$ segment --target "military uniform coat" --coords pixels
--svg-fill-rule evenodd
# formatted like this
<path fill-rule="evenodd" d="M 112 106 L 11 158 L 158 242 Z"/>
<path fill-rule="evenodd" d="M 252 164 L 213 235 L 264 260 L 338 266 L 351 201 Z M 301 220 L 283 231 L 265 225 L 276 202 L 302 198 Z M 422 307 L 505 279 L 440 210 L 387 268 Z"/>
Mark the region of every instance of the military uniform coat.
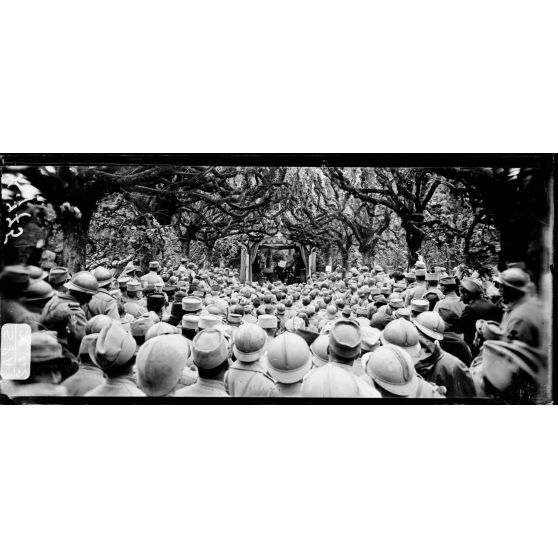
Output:
<path fill-rule="evenodd" d="M 133 378 L 129 375 L 112 378 L 107 378 L 104 383 L 85 394 L 85 396 L 90 397 L 142 397 L 146 395 L 137 386 Z"/>
<path fill-rule="evenodd" d="M 427 381 L 446 388 L 446 395 L 448 398 L 457 397 L 475 397 L 476 394 L 475 387 L 467 366 L 460 360 L 456 357 L 446 352 L 436 343 L 433 352 L 420 360 L 415 366 L 417 373 Z"/>
<path fill-rule="evenodd" d="M 461 360 L 466 366 L 470 366 L 472 361 L 472 353 L 468 346 L 460 336 L 454 332 L 450 331 L 444 333 L 444 339 L 440 343 L 441 348 L 445 351 Z"/>
<path fill-rule="evenodd" d="M 230 397 L 226 390 L 224 382 L 219 380 L 205 379 L 200 377 L 196 383 L 192 385 L 176 391 L 175 396 L 178 397 Z"/>
<path fill-rule="evenodd" d="M 226 373 L 225 382 L 226 389 L 230 396 L 235 397 L 269 397 L 275 389 L 276 385 L 265 373 L 265 369 L 261 363 L 257 361 L 252 363 L 241 362 L 237 360 Z"/>
<path fill-rule="evenodd" d="M 118 309 L 116 300 L 106 289 L 100 288 L 90 301 L 85 307 L 85 313 L 88 320 L 97 315 L 106 315 L 115 320 L 119 319 Z"/>
<path fill-rule="evenodd" d="M 454 328 L 456 333 L 463 333 L 465 341 L 474 354 L 473 342 L 476 330 L 476 321 L 480 319 L 489 320 L 500 322 L 502 318 L 501 310 L 494 304 L 488 300 L 483 298 L 479 298 L 466 306 L 461 315 Z"/>
<path fill-rule="evenodd" d="M 459 296 L 456 293 L 452 292 L 446 295 L 443 299 L 438 301 L 434 307 L 434 311 L 439 313 L 440 309 L 445 309 L 450 310 L 456 314 L 458 318 L 461 317 L 463 311 L 466 305 L 462 302 Z"/>
<path fill-rule="evenodd" d="M 423 297 L 426 292 L 428 288 L 426 282 L 417 282 L 416 286 L 407 290 L 405 294 L 405 306 L 410 306 L 411 300 L 424 298 Z"/>
<path fill-rule="evenodd" d="M 543 339 L 542 338 L 544 330 L 544 310 L 540 302 L 536 298 L 526 295 L 525 296 L 508 305 L 507 310 L 503 318 L 501 326 L 504 331 L 504 337 L 506 341 L 520 340 L 530 345 L 535 348 L 541 347 Z"/>
<path fill-rule="evenodd" d="M 90 363 L 82 363 L 77 372 L 65 380 L 61 385 L 66 388 L 68 396 L 81 396 L 105 383 L 105 377 L 103 372 L 101 369 Z"/>
<path fill-rule="evenodd" d="M 41 317 L 43 323 L 47 320 L 58 310 L 63 310 L 71 304 L 77 305 L 72 308 L 73 319 L 70 325 L 70 343 L 72 346 L 80 343 L 85 334 L 85 328 L 87 320 L 85 312 L 78 302 L 71 294 L 67 293 L 58 292 L 55 296 L 48 301 L 43 310 Z"/>

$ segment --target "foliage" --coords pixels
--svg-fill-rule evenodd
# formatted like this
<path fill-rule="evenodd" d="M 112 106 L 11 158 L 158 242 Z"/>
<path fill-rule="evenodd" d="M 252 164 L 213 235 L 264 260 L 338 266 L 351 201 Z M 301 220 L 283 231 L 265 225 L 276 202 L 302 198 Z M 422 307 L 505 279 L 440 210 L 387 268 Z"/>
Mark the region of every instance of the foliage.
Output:
<path fill-rule="evenodd" d="M 182 255 L 187 255 L 206 266 L 220 264 L 238 266 L 241 244 L 281 232 L 292 240 L 317 248 L 318 265 L 348 266 L 379 263 L 388 268 L 406 269 L 421 254 L 429 266 L 442 265 L 449 269 L 460 263 L 489 272 L 497 263 L 501 247 L 507 258 L 530 254 L 536 259 L 535 249 L 540 248 L 535 233 L 521 231 L 522 217 L 534 226 L 544 224 L 549 212 L 546 190 L 539 188 L 545 178 L 535 169 L 456 169 L 333 167 L 192 167 L 170 165 L 130 166 L 59 167 L 54 170 L 55 176 L 35 176 L 34 180 L 54 209 L 56 225 L 49 244 L 61 251 L 61 260 L 75 270 L 84 265 L 86 260 L 97 261 L 105 257 L 123 259 L 131 254 L 140 264 L 151 259 L 173 260 Z"/>

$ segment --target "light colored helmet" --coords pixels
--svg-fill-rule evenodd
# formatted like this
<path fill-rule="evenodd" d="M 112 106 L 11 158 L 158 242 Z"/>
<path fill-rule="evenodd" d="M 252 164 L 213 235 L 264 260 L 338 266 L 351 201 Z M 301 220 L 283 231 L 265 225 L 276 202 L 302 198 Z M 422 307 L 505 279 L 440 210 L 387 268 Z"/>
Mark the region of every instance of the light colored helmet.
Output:
<path fill-rule="evenodd" d="M 327 364 L 329 359 L 328 355 L 329 337 L 328 335 L 324 335 L 322 334 L 317 337 L 310 347 L 312 354 L 312 361 L 315 367 L 319 367 Z"/>
<path fill-rule="evenodd" d="M 145 339 L 146 341 L 154 337 L 162 335 L 176 334 L 178 333 L 177 328 L 168 323 L 164 322 L 159 322 L 150 327 L 145 334 Z"/>
<path fill-rule="evenodd" d="M 69 281 L 64 284 L 64 287 L 68 289 L 94 295 L 97 293 L 99 286 L 98 281 L 92 273 L 85 271 L 80 271 L 73 276 Z"/>
<path fill-rule="evenodd" d="M 388 323 L 382 332 L 380 338 L 383 345 L 394 345 L 404 349 L 414 360 L 419 357 L 421 350 L 418 333 L 416 327 L 409 321 L 403 318 L 399 318 Z"/>
<path fill-rule="evenodd" d="M 312 356 L 308 344 L 298 335 L 289 332 L 285 332 L 270 342 L 267 348 L 266 362 L 267 370 L 274 379 L 283 384 L 291 384 L 301 381 L 312 366 Z"/>
<path fill-rule="evenodd" d="M 27 288 L 24 293 L 24 297 L 25 301 L 30 302 L 39 302 L 48 300 L 54 296 L 55 292 L 49 283 L 41 279 L 37 279 L 37 280 L 30 282 Z"/>
<path fill-rule="evenodd" d="M 370 355 L 366 365 L 366 373 L 379 385 L 387 391 L 393 394 L 403 396 L 413 396 L 417 391 L 419 381 L 414 368 L 411 358 L 407 352 L 398 346 L 392 345 L 387 345 L 379 348 Z"/>
<path fill-rule="evenodd" d="M 113 272 L 103 266 L 99 266 L 93 270 L 92 275 L 97 279 L 99 287 L 102 287 L 107 285 L 112 281 L 113 277 Z"/>
<path fill-rule="evenodd" d="M 418 330 L 431 339 L 440 341 L 444 339 L 443 333 L 445 329 L 445 324 L 438 312 L 431 311 L 427 311 L 418 315 L 412 322 L 416 326 Z"/>
<path fill-rule="evenodd" d="M 86 335 L 95 333 L 99 333 L 105 326 L 110 324 L 113 320 L 108 316 L 103 314 L 99 314 L 94 316 L 88 320 L 85 327 L 85 331 Z"/>
<path fill-rule="evenodd" d="M 526 293 L 530 292 L 528 287 L 530 280 L 529 275 L 521 269 L 516 267 L 511 268 L 507 269 L 502 272 L 499 279 L 502 284 L 514 289 Z"/>
<path fill-rule="evenodd" d="M 235 333 L 234 340 L 233 352 L 236 358 L 242 362 L 253 362 L 259 359 L 262 355 L 266 345 L 267 335 L 263 329 L 259 325 L 255 324 L 246 323 L 241 325 Z"/>
<path fill-rule="evenodd" d="M 136 361 L 138 387 L 149 396 L 163 396 L 171 393 L 178 383 L 186 366 L 190 353 L 189 342 L 181 335 L 175 334 L 159 335 L 151 338 L 142 345 L 137 354 Z"/>

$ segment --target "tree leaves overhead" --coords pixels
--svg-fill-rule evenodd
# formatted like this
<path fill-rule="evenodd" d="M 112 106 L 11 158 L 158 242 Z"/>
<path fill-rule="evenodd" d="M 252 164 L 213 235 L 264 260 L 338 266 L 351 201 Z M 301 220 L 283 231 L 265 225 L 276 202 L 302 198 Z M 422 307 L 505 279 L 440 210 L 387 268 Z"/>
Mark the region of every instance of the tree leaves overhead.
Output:
<path fill-rule="evenodd" d="M 57 218 L 66 236 L 89 234 L 89 251 L 111 253 L 132 250 L 157 256 L 169 252 L 188 252 L 190 245 L 203 246 L 209 258 L 237 254 L 231 247 L 281 232 L 292 240 L 318 248 L 322 259 L 348 264 L 351 258 L 367 263 L 378 262 L 405 267 L 415 262 L 419 253 L 437 264 L 453 265 L 462 262 L 487 266 L 496 264 L 501 232 L 507 225 L 499 205 L 503 199 L 507 211 L 516 220 L 527 210 L 543 225 L 549 208 L 531 194 L 541 177 L 527 169 L 461 169 L 330 167 L 269 167 L 138 165 L 112 166 L 62 167 L 57 169 L 57 180 L 45 181 L 41 189 L 57 211 Z M 64 204 L 77 208 L 79 212 L 63 211 Z"/>

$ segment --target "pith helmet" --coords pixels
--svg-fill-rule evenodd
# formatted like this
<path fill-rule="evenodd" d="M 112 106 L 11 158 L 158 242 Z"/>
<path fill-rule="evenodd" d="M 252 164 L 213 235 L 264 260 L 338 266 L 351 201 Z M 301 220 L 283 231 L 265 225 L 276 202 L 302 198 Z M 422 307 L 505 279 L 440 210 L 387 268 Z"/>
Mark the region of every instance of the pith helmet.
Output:
<path fill-rule="evenodd" d="M 379 348 L 371 354 L 367 362 L 366 369 L 366 373 L 378 384 L 387 391 L 396 395 L 405 396 L 409 397 L 415 394 L 417 390 L 419 381 L 414 368 L 412 360 L 408 353 L 398 346 L 392 345 L 388 345 Z"/>
<path fill-rule="evenodd" d="M 440 315 L 436 312 L 430 311 L 426 311 L 418 315 L 412 322 L 420 332 L 432 339 L 440 341 L 444 339 L 443 333 L 445 329 L 445 325 Z"/>
<path fill-rule="evenodd" d="M 311 345 L 310 348 L 312 355 L 312 360 L 314 367 L 319 367 L 327 364 L 329 359 L 328 355 L 329 337 L 328 335 L 324 335 L 322 334 L 317 337 Z"/>
<path fill-rule="evenodd" d="M 242 362 L 253 362 L 259 359 L 262 355 L 265 348 L 267 337 L 266 333 L 259 325 L 246 323 L 241 325 L 236 332 L 234 340 L 233 352 L 236 358 Z"/>
<path fill-rule="evenodd" d="M 67 282 L 63 285 L 69 290 L 72 290 L 94 295 L 98 292 L 99 285 L 97 280 L 92 273 L 85 271 L 81 271 L 77 273 Z"/>
<path fill-rule="evenodd" d="M 189 343 L 183 336 L 176 334 L 154 336 L 146 341 L 139 350 L 136 359 L 137 377 L 138 385 L 148 396 L 163 396 L 169 394 L 177 385 L 187 364 L 190 353 Z"/>
<path fill-rule="evenodd" d="M 295 383 L 301 380 L 310 369 L 312 364 L 312 358 L 309 346 L 301 337 L 292 333 L 286 332 L 272 340 L 267 349 L 266 361 L 267 365 L 267 369 L 271 376 L 280 383 L 288 384 Z"/>
<path fill-rule="evenodd" d="M 461 288 L 471 293 L 475 294 L 479 294 L 483 292 L 483 288 L 482 284 L 479 280 L 467 277 L 466 277 L 461 280 Z"/>
<path fill-rule="evenodd" d="M 54 296 L 55 292 L 51 285 L 43 280 L 39 279 L 29 283 L 29 285 L 24 292 L 24 297 L 25 301 L 30 302 L 39 302 L 48 300 Z"/>
<path fill-rule="evenodd" d="M 112 281 L 113 277 L 113 272 L 103 266 L 99 266 L 92 271 L 93 275 L 97 280 L 99 287 L 103 287 L 107 285 Z"/>
<path fill-rule="evenodd" d="M 381 334 L 382 345 L 395 345 L 405 350 L 413 359 L 417 359 L 420 354 L 421 350 L 418 333 L 416 327 L 409 321 L 403 318 L 399 318 L 387 324 Z"/>
<path fill-rule="evenodd" d="M 521 269 L 516 267 L 512 267 L 503 271 L 500 276 L 500 282 L 505 285 L 518 291 L 526 293 L 529 292 L 528 285 L 530 281 L 529 275 Z"/>

